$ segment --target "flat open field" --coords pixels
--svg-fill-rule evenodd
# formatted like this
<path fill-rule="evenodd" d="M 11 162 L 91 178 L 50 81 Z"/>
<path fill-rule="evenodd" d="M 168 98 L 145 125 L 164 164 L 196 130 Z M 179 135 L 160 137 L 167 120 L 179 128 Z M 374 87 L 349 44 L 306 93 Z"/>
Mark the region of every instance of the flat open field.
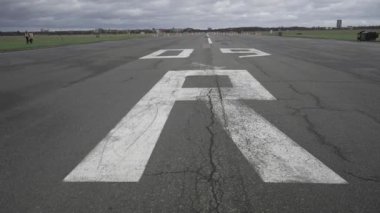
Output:
<path fill-rule="evenodd" d="M 104 41 L 123 40 L 127 39 L 143 37 L 143 35 L 118 34 L 102 34 L 98 37 L 95 35 L 42 35 L 34 34 L 34 40 L 33 44 L 26 45 L 24 36 L 0 36 L 0 51 L 7 51 L 20 50 L 41 48 L 77 44 L 91 43 Z"/>
<path fill-rule="evenodd" d="M 339 40 L 356 41 L 357 39 L 357 33 L 363 30 L 308 30 L 304 31 L 300 30 L 302 31 L 283 31 L 283 36 L 290 37 L 297 37 L 310 38 L 331 39 Z M 278 35 L 278 32 L 273 32 L 272 36 L 273 35 Z M 272 35 L 268 32 L 267 32 L 263 34 L 266 35 Z M 380 32 L 380 30 L 370 30 L 373 31 Z M 379 37 L 376 42 L 380 41 Z"/>

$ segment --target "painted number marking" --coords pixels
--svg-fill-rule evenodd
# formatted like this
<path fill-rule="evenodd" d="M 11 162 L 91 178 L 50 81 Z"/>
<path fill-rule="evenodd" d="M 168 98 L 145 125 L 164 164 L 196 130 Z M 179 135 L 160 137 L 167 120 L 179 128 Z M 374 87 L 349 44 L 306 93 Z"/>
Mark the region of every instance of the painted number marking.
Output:
<path fill-rule="evenodd" d="M 233 53 L 238 54 L 248 54 L 250 55 L 239 56 L 239 58 L 254 57 L 264 56 L 268 56 L 272 54 L 267 53 L 257 49 L 251 48 L 222 48 L 220 49 L 222 53 L 226 53 L 233 54 Z"/>
<path fill-rule="evenodd" d="M 187 58 L 192 54 L 193 50 L 194 49 L 161 49 L 163 50 L 159 50 L 148 55 L 140 58 L 141 59 L 162 59 L 179 58 Z M 169 52 L 178 52 L 178 54 L 172 55 L 164 55 L 162 54 L 166 53 Z"/>
<path fill-rule="evenodd" d="M 142 176 L 149 159 L 172 109 L 176 101 L 186 100 L 203 101 L 212 109 L 238 148 L 260 176 L 264 182 L 290 182 L 313 183 L 342 184 L 347 182 L 260 115 L 251 108 L 245 105 L 241 100 L 276 100 L 276 98 L 271 94 L 246 70 L 190 70 L 188 71 L 169 71 L 163 77 L 132 109 L 120 122 L 84 159 L 64 180 L 70 182 L 138 182 Z M 229 77 L 233 87 L 223 88 L 181 88 L 187 76 L 214 76 L 221 75 Z"/>

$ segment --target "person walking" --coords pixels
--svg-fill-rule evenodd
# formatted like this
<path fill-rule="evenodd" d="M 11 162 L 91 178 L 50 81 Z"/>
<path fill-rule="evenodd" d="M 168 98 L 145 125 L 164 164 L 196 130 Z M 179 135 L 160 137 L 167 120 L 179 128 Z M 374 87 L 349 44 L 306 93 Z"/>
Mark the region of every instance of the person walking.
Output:
<path fill-rule="evenodd" d="M 29 44 L 29 34 L 26 30 L 24 36 L 26 40 L 26 44 Z"/>
<path fill-rule="evenodd" d="M 28 36 L 29 34 L 28 38 L 29 36 L 29 43 L 32 44 L 33 42 L 33 38 L 34 36 L 32 32 L 29 32 Z"/>

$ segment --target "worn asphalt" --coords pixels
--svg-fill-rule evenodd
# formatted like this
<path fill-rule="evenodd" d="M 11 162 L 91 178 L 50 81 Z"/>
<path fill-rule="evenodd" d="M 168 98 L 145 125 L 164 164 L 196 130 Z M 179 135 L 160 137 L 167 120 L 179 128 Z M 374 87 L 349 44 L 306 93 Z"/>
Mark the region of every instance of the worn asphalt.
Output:
<path fill-rule="evenodd" d="M 242 35 L 209 35 L 213 43 L 209 44 L 205 34 L 149 38 L 5 53 L 0 53 L 0 212 L 93 212 L 313 212 L 379 212 L 380 206 L 380 44 L 370 43 Z M 63 180 L 136 104 L 168 71 L 203 70 L 209 69 L 247 70 L 278 100 L 272 101 L 248 100 L 244 102 L 345 180 L 348 184 L 292 183 L 265 183 L 252 166 L 242 154 L 221 125 L 213 119 L 213 113 L 202 101 L 177 101 L 172 110 L 139 182 L 64 182 Z M 139 59 L 160 49 L 195 49 L 190 57 L 179 59 Z M 221 77 L 216 84 L 214 78 L 195 76 L 186 81 L 184 87 L 231 87 L 229 80 Z M 240 54 L 222 54 L 219 48 L 255 48 L 272 55 L 259 57 L 239 58 Z"/>

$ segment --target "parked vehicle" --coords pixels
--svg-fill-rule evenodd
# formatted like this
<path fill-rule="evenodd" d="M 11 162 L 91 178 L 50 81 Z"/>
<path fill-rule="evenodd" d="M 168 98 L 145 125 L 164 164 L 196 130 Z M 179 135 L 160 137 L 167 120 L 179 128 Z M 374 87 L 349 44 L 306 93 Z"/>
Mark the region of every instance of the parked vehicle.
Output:
<path fill-rule="evenodd" d="M 365 31 L 361 31 L 358 33 L 357 40 L 360 41 L 375 41 L 379 36 L 380 35 L 376 32 Z"/>

